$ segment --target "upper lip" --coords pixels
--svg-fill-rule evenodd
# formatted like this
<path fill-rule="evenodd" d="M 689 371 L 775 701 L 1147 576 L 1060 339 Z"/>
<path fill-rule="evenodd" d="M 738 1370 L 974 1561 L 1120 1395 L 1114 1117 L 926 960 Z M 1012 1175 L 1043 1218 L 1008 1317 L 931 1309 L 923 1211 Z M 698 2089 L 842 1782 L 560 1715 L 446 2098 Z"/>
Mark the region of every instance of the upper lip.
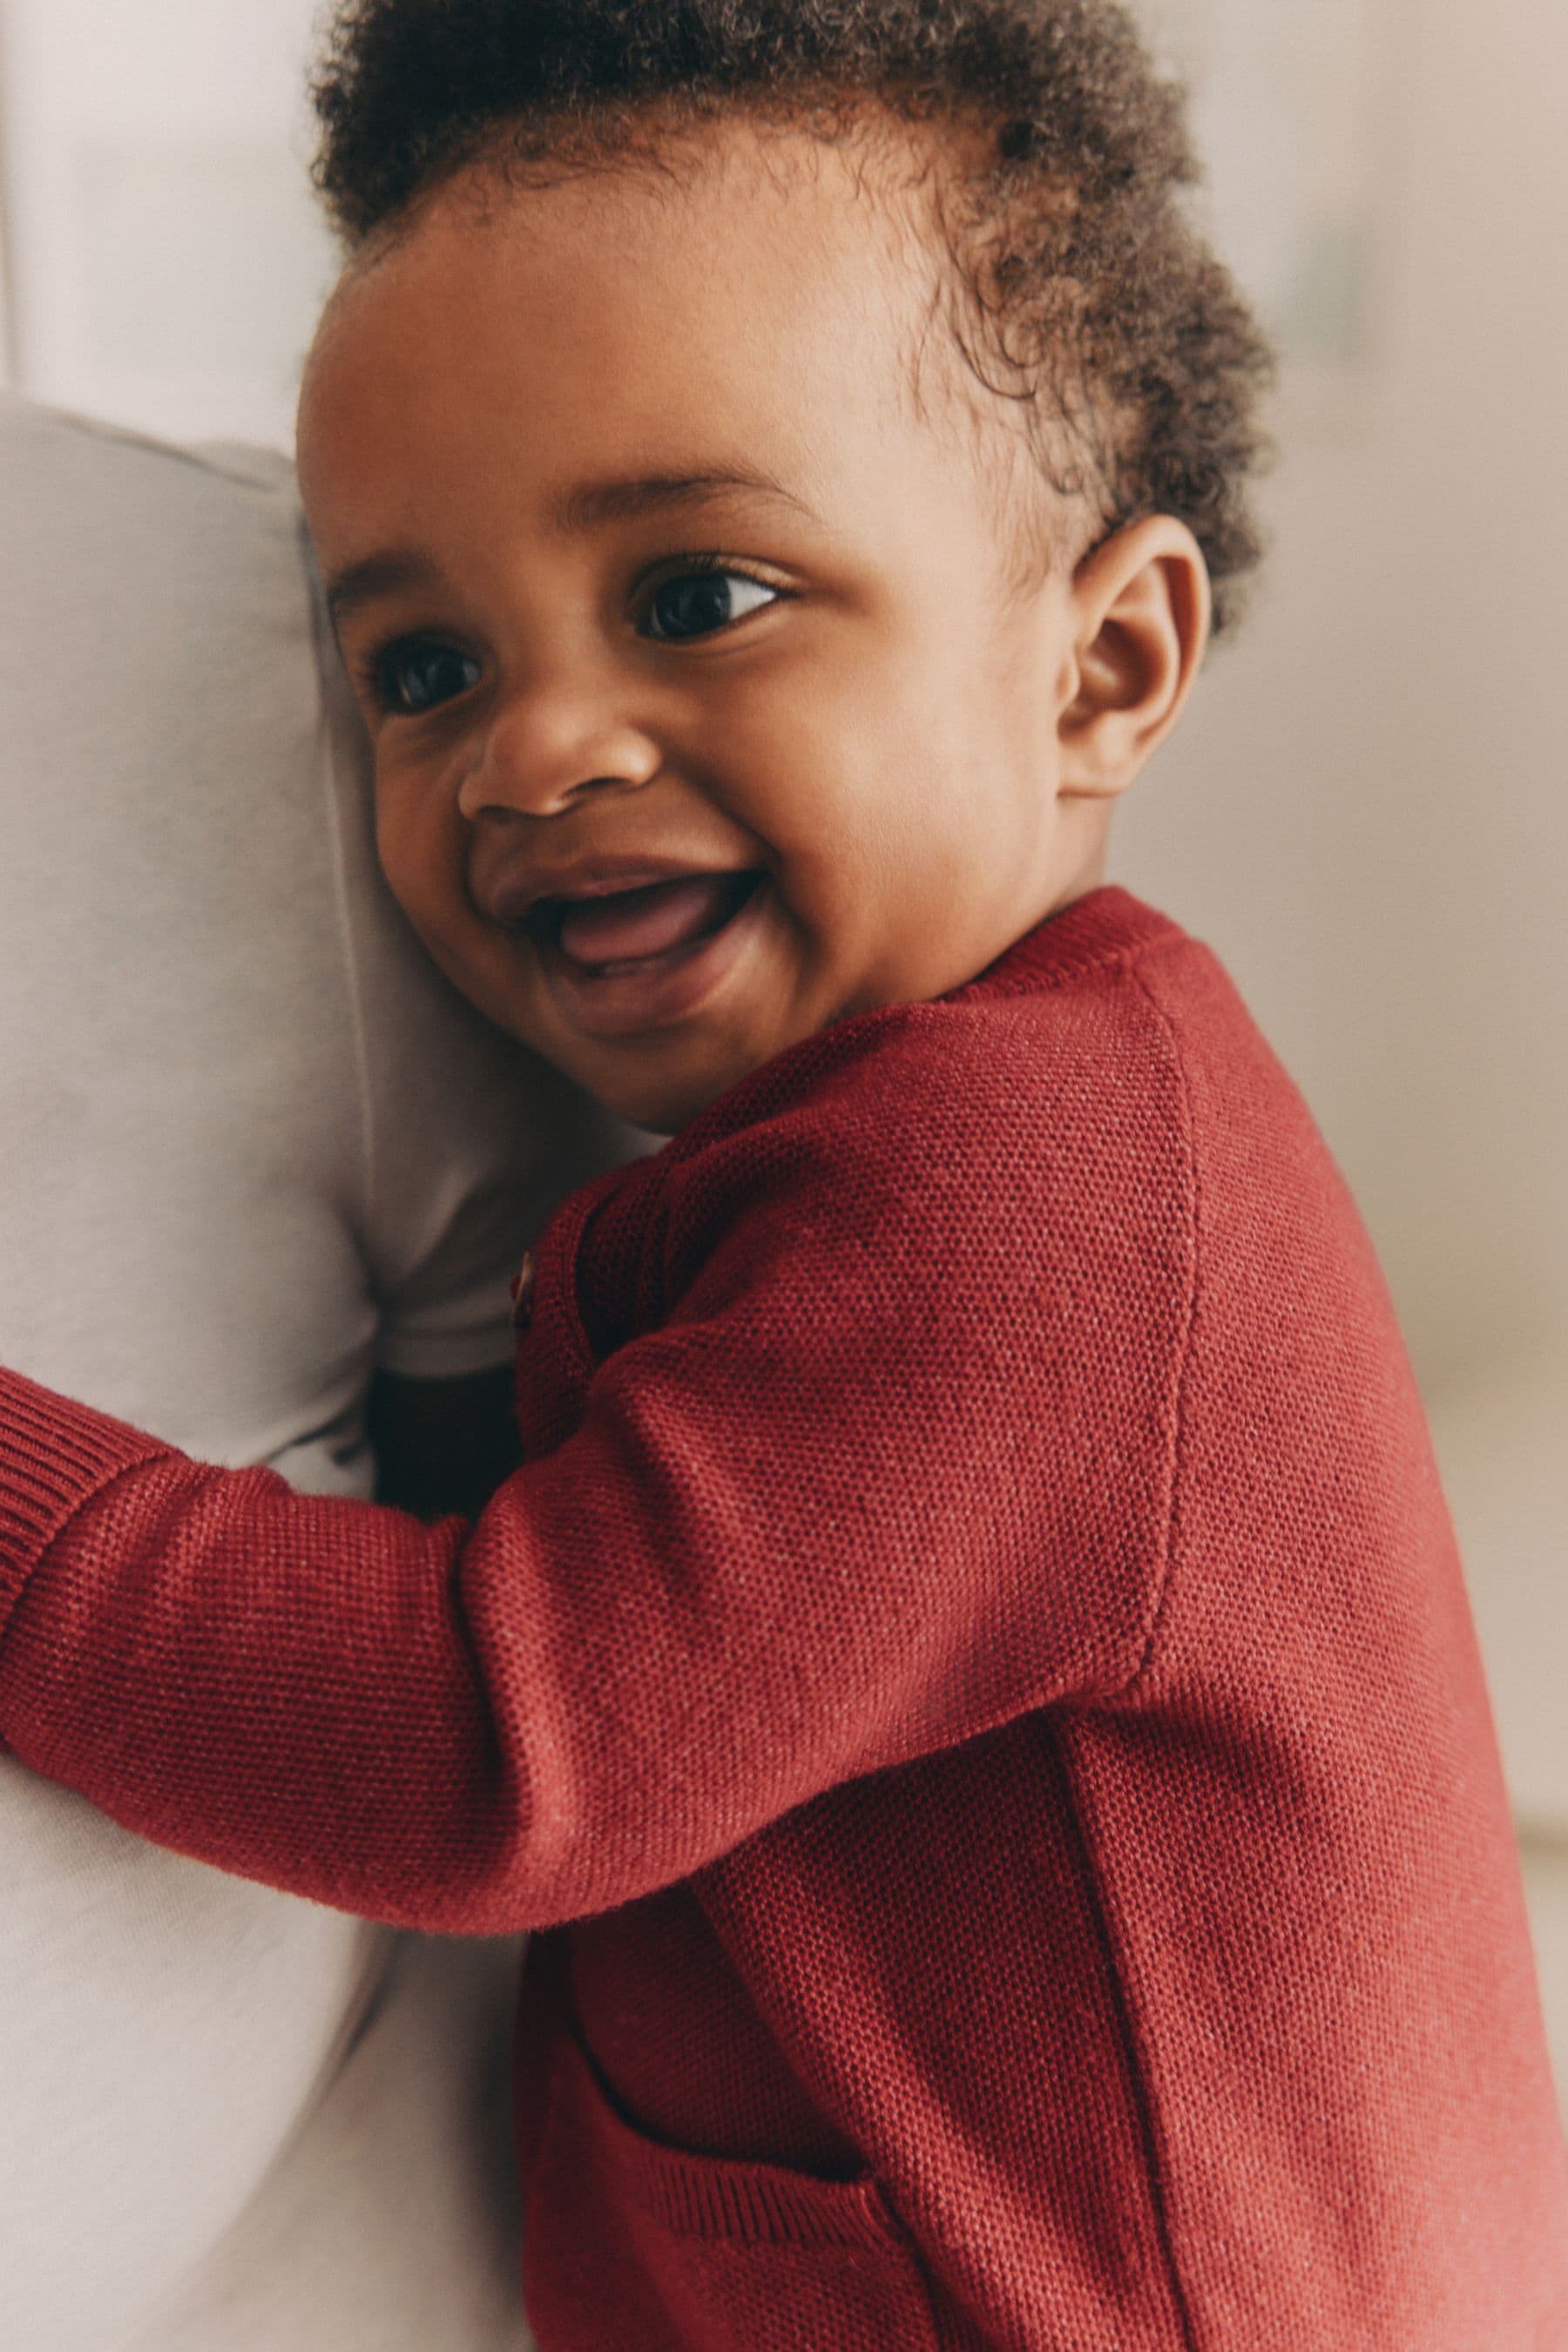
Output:
<path fill-rule="evenodd" d="M 542 900 L 555 898 L 575 898 L 611 895 L 672 880 L 725 876 L 743 870 L 738 866 L 707 866 L 697 861 L 643 856 L 616 857 L 598 856 L 546 866 L 534 864 L 503 872 L 475 890 L 475 898 L 490 919 L 501 924 L 521 924 Z"/>

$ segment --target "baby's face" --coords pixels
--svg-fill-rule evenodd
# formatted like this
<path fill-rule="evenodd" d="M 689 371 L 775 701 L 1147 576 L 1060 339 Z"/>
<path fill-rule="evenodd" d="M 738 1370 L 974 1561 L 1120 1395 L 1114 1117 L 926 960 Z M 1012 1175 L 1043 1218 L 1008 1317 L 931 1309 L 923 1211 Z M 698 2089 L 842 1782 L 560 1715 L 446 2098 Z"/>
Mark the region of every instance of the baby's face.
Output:
<path fill-rule="evenodd" d="M 1011 459 L 991 451 L 942 352 L 917 371 L 916 348 L 948 335 L 910 222 L 862 189 L 845 158 L 794 134 L 761 151 L 744 130 L 719 130 L 675 177 L 600 171 L 535 192 L 477 179 L 440 194 L 396 245 L 340 289 L 312 360 L 301 416 L 301 479 L 342 646 L 374 742 L 379 845 L 391 887 L 439 963 L 468 997 L 627 1118 L 668 1131 L 778 1051 L 851 1012 L 936 995 L 973 975 L 1045 914 L 1096 880 L 1086 832 L 1062 821 L 1056 723 L 1072 685 L 1073 609 L 1068 572 L 1022 591 L 998 478 Z"/>

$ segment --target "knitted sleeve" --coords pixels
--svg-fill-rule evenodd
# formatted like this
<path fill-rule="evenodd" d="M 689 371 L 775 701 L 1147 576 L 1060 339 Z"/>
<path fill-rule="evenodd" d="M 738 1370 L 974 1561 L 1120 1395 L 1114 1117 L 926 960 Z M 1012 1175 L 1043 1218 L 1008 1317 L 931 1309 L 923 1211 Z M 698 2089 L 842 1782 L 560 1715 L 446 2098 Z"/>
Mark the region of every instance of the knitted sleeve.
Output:
<path fill-rule="evenodd" d="M 973 1162 L 984 1137 L 942 1100 L 912 1101 L 893 1066 L 875 1116 L 805 1105 L 689 1165 L 666 1217 L 669 1299 L 656 1327 L 627 1338 L 594 1373 L 574 1433 L 512 1477 L 476 1524 L 427 1528 L 386 1508 L 297 1496 L 269 1474 L 204 1468 L 5 1373 L 0 1387 L 0 1736 L 35 1769 L 72 1785 L 135 1832 L 226 1868 L 366 1916 L 446 1930 L 505 1931 L 610 1907 L 686 1876 L 826 1789 L 948 1745 L 1053 1699 L 1122 1687 L 1144 1657 L 1163 1566 L 1185 1276 L 1179 1184 L 1152 1171 L 1146 1205 L 1111 1212 L 1071 1120 Z"/>

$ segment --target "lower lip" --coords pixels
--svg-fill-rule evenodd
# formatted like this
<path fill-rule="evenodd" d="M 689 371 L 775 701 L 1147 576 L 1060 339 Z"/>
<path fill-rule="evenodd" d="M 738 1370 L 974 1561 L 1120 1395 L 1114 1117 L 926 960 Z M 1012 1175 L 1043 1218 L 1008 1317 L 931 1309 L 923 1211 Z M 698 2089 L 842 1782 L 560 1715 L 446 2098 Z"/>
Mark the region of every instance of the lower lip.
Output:
<path fill-rule="evenodd" d="M 583 970 L 550 946 L 538 950 L 546 983 L 557 1008 L 579 1033 L 596 1037 L 616 1038 L 673 1025 L 699 1012 L 749 952 L 761 928 L 768 885 L 763 882 L 722 929 L 684 949 L 601 973 Z"/>

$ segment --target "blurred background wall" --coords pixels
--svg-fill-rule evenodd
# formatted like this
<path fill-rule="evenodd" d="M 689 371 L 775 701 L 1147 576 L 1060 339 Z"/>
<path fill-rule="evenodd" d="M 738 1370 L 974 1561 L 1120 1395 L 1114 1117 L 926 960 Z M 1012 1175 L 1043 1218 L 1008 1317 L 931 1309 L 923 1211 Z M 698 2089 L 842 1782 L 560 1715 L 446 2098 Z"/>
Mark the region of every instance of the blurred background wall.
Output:
<path fill-rule="evenodd" d="M 1116 870 L 1218 946 L 1316 1109 L 1374 1229 L 1422 1379 L 1467 1555 L 1521 1827 L 1550 2004 L 1568 2054 L 1568 7 L 1542 0 L 1142 0 L 1152 36 L 1193 81 L 1217 234 L 1282 333 L 1281 462 L 1268 496 L 1274 553 L 1248 625 L 1216 658 L 1182 736 L 1136 791 L 1121 824 Z M 0 0 L 0 144 L 6 367 L 20 388 L 159 433 L 288 440 L 296 372 L 332 257 L 304 184 L 309 133 L 300 90 L 313 0 Z"/>
<path fill-rule="evenodd" d="M 0 148 L 7 280 L 6 340 L 12 383 L 40 397 L 176 437 L 242 437 L 286 445 L 291 436 L 295 376 L 332 268 L 332 247 L 315 210 L 305 171 L 310 142 L 304 84 L 317 0 L 0 0 Z"/>

